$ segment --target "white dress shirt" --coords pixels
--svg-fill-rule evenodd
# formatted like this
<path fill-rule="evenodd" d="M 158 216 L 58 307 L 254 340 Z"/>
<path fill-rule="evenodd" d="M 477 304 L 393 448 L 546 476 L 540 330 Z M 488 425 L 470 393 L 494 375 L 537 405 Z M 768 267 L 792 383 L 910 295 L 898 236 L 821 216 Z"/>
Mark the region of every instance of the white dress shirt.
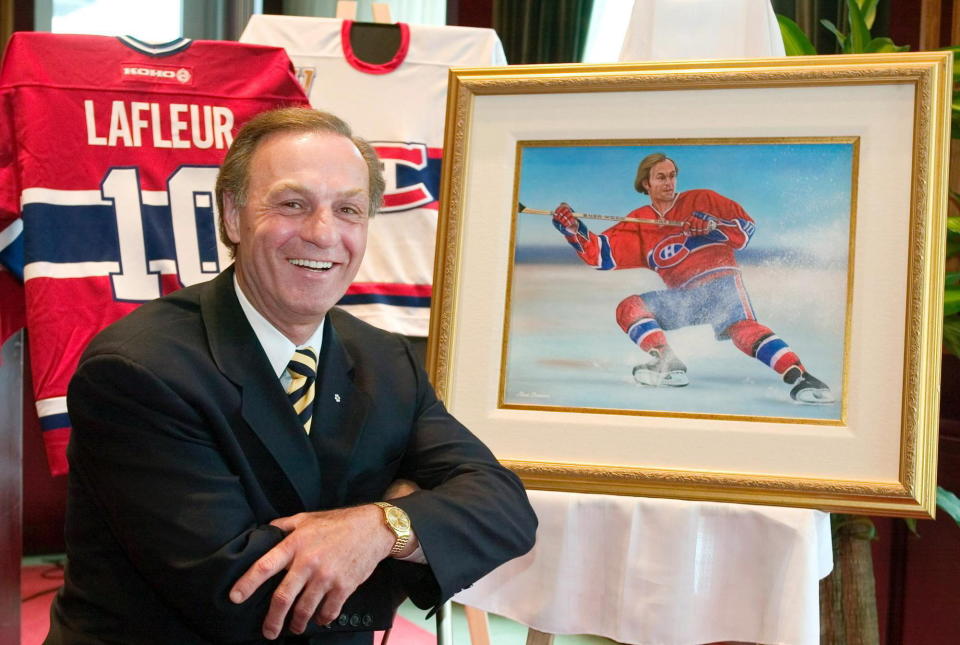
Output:
<path fill-rule="evenodd" d="M 320 324 L 314 333 L 303 345 L 297 346 L 270 323 L 248 300 L 239 285 L 235 274 L 234 277 L 234 286 L 237 297 L 243 311 L 266 355 L 274 372 L 286 390 L 292 380 L 286 369 L 296 349 L 309 346 L 313 348 L 319 358 L 321 347 L 324 322 Z"/>

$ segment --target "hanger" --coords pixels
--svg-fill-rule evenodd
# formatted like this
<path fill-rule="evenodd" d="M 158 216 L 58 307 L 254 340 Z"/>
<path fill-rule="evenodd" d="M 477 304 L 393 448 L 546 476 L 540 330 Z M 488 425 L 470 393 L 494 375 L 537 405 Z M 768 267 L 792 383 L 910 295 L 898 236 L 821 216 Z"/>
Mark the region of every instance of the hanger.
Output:
<path fill-rule="evenodd" d="M 374 22 L 354 22 L 350 31 L 351 48 L 358 59 L 364 62 L 377 65 L 387 63 L 395 58 L 401 45 L 401 32 L 399 26 L 391 21 L 389 4 L 382 2 L 372 2 L 371 6 Z M 340 19 L 356 21 L 357 0 L 338 0 L 335 16 Z"/>
<path fill-rule="evenodd" d="M 336 7 L 336 18 L 347 20 L 355 20 L 357 12 L 357 0 L 338 0 Z M 392 23 L 389 5 L 384 2 L 371 2 L 371 9 L 374 23 L 388 24 Z"/>

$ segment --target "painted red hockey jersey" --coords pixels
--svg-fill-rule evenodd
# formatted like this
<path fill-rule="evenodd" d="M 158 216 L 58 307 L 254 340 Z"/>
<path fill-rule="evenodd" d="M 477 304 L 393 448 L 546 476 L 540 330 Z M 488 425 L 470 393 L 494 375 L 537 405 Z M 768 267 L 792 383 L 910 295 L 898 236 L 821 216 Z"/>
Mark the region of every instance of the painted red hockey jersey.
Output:
<path fill-rule="evenodd" d="M 690 190 L 678 194 L 671 208 L 662 214 L 662 219 L 668 222 L 688 222 L 693 219 L 713 218 L 717 227 L 706 235 L 691 236 L 685 227 L 653 225 L 621 222 L 598 235 L 589 231 L 587 236 L 569 236 L 568 240 L 585 262 L 601 270 L 636 268 L 648 268 L 656 272 L 670 288 L 689 286 L 701 280 L 739 270 L 734 253 L 746 247 L 755 229 L 754 221 L 739 204 L 711 190 Z M 661 218 L 651 205 L 633 210 L 627 218 L 657 222 Z"/>
<path fill-rule="evenodd" d="M 64 394 L 81 353 L 94 333 L 149 300 L 214 276 L 231 261 L 217 238 L 214 186 L 218 166 L 240 125 L 256 113 L 279 106 L 308 104 L 285 52 L 278 48 L 227 42 L 179 40 L 158 46 L 128 38 L 17 32 L 9 41 L 0 73 L 0 234 L 22 228 L 0 251 L 0 261 L 23 278 L 35 397 L 52 473 L 66 472 L 65 448 L 70 430 Z"/>

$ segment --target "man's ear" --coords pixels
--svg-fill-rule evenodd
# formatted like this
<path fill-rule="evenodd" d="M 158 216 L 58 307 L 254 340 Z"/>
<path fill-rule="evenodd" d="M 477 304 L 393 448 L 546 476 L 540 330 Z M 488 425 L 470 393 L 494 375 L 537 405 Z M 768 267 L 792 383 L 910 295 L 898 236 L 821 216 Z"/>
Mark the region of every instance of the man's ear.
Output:
<path fill-rule="evenodd" d="M 221 213 L 224 223 L 225 230 L 229 239 L 235 244 L 239 244 L 240 240 L 240 216 L 235 197 L 233 193 L 225 192 L 223 195 L 223 213 Z"/>

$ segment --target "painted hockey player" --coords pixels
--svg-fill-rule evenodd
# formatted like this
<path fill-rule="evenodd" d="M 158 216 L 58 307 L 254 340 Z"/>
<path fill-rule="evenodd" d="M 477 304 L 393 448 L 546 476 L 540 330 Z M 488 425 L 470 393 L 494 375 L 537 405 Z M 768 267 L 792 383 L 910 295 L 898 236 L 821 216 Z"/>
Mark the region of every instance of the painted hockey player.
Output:
<path fill-rule="evenodd" d="M 654 359 L 633 369 L 634 380 L 643 385 L 679 387 L 689 383 L 686 367 L 669 345 L 665 331 L 701 324 L 711 325 L 718 340 L 730 339 L 738 349 L 773 369 L 790 388 L 790 397 L 800 403 L 825 404 L 835 401 L 829 387 L 809 373 L 787 343 L 756 319 L 735 255 L 748 245 L 756 224 L 739 204 L 711 190 L 676 191 L 677 164 L 661 152 L 647 155 L 638 166 L 634 189 L 650 196 L 651 204 L 631 211 L 627 218 L 638 222 L 622 221 L 598 235 L 590 232 L 582 220 L 576 218 L 570 205 L 563 202 L 553 212 L 553 223 L 585 263 L 600 270 L 646 268 L 656 272 L 668 288 L 629 296 L 620 302 L 615 313 L 618 324 L 634 343 Z"/>

